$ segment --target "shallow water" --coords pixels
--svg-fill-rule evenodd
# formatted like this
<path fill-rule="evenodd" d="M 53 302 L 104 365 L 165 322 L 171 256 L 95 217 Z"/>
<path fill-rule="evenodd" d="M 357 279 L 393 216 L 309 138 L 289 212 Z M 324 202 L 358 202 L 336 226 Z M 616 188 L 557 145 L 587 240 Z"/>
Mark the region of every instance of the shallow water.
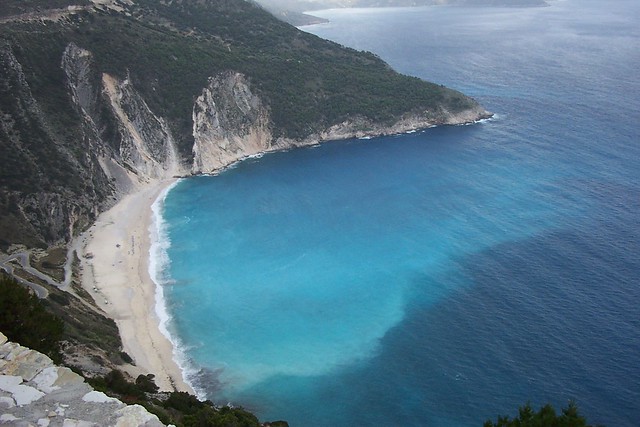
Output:
<path fill-rule="evenodd" d="M 574 398 L 591 423 L 632 427 L 640 418 L 640 160 L 638 123 L 640 118 L 640 5 L 632 1 L 554 1 L 551 8 L 507 9 L 430 7 L 413 9 L 326 11 L 331 23 L 304 29 L 355 48 L 374 51 L 400 71 L 463 90 L 498 115 L 492 121 L 471 126 L 443 127 L 407 135 L 332 143 L 250 159 L 215 177 L 199 177 L 181 181 L 167 196 L 163 210 L 170 263 L 160 263 L 171 333 L 183 348 L 192 383 L 212 400 L 243 405 L 265 419 L 287 419 L 292 426 L 414 425 L 471 426 L 516 410 L 522 403 L 563 405 Z"/>

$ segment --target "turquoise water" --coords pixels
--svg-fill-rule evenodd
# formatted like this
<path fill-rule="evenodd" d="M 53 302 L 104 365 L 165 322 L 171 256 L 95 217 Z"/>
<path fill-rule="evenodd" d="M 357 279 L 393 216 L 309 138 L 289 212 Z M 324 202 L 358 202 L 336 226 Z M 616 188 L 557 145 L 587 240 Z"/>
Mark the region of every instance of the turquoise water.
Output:
<path fill-rule="evenodd" d="M 272 154 L 245 161 L 217 176 L 184 179 L 169 192 L 162 211 L 167 261 L 158 263 L 172 334 L 181 347 L 189 379 L 204 397 L 248 407 L 264 419 L 287 419 L 292 426 L 414 425 L 471 426 L 514 410 L 523 403 L 564 405 L 573 397 L 592 423 L 632 427 L 640 418 L 640 156 L 638 124 L 640 117 L 640 24 L 640 6 L 633 1 L 599 2 L 566 0 L 541 9 L 432 8 L 322 12 L 332 23 L 305 29 L 356 48 L 374 51 L 401 71 L 454 87 L 474 96 L 497 115 L 493 120 L 471 126 L 441 127 L 405 135 L 366 140 L 350 140 Z"/>

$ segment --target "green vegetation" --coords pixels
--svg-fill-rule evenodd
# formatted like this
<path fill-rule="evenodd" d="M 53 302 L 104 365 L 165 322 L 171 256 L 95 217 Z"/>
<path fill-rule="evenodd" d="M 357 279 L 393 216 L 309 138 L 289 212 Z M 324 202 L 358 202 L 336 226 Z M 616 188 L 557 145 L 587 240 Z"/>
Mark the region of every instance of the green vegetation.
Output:
<path fill-rule="evenodd" d="M 31 294 L 29 290 L 23 287 L 13 279 L 3 274 L 0 277 L 0 329 L 10 340 L 45 354 L 57 362 L 61 361 L 60 350 L 60 342 L 64 329 L 64 323 L 60 318 L 49 313 L 37 297 Z"/>
<path fill-rule="evenodd" d="M 469 107 L 471 101 L 457 92 L 394 72 L 387 64 L 373 54 L 346 48 L 301 31 L 276 19 L 253 3 L 230 0 L 211 2 L 177 1 L 160 4 L 152 0 L 139 1 L 142 14 L 151 22 L 169 22 L 176 31 L 192 34 L 191 38 L 197 40 L 215 60 L 215 67 L 240 71 L 249 76 L 271 107 L 276 132 L 288 137 L 299 138 L 354 116 L 363 116 L 375 121 L 390 123 L 404 113 L 434 109 L 445 103 L 454 112 Z M 187 61 L 182 61 L 176 54 L 181 70 L 193 68 Z"/>
<path fill-rule="evenodd" d="M 484 423 L 484 427 L 588 427 L 586 419 L 578 413 L 577 405 L 572 400 L 567 407 L 563 409 L 561 414 L 558 415 L 553 407 L 549 404 L 541 407 L 539 411 L 535 412 L 529 403 L 524 406 L 519 408 L 519 413 L 517 418 L 511 419 L 506 416 L 499 417 L 495 423 L 489 420 Z"/>
<path fill-rule="evenodd" d="M 47 287 L 49 291 L 49 297 L 41 302 L 49 312 L 64 321 L 64 331 L 61 338 L 65 344 L 64 351 L 65 359 L 73 364 L 74 355 L 90 354 L 95 363 L 100 367 L 119 365 L 133 362 L 129 356 L 122 351 L 122 343 L 116 323 L 93 307 L 71 294 L 52 287 Z M 80 287 L 74 287 L 74 291 L 82 297 L 84 301 L 93 301 L 90 295 Z M 78 366 L 78 370 L 84 370 Z"/>
<path fill-rule="evenodd" d="M 63 359 L 73 365 L 74 356 L 90 355 L 98 367 L 113 366 L 133 362 L 129 356 L 122 351 L 122 343 L 117 326 L 113 320 L 105 316 L 73 295 L 50 286 L 31 275 L 19 271 L 20 275 L 47 288 L 49 292 L 48 298 L 40 300 L 28 289 L 4 274 L 0 274 L 0 330 L 11 340 L 48 355 L 57 363 L 62 363 Z M 71 366 L 82 372 L 87 371 L 80 366 Z M 86 294 L 85 301 L 91 301 L 91 297 Z"/>
<path fill-rule="evenodd" d="M 166 424 L 173 424 L 179 427 L 257 427 L 262 425 L 254 415 L 241 408 L 227 406 L 217 407 L 210 401 L 201 402 L 194 396 L 184 392 L 159 393 L 153 375 L 139 375 L 135 382 L 128 381 L 122 372 L 115 370 L 103 377 L 95 378 L 88 380 L 94 388 L 116 397 L 129 404 L 139 404 L 158 416 L 161 421 Z M 273 423 L 267 423 L 266 425 L 286 427 L 288 423 L 281 421 Z"/>

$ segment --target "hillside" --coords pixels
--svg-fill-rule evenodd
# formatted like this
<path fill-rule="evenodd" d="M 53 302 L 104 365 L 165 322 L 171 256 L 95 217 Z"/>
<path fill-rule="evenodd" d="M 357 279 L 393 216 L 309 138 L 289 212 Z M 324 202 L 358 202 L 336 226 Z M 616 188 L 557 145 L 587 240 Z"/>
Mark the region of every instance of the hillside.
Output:
<path fill-rule="evenodd" d="M 67 240 L 94 220 L 97 214 L 144 181 L 173 175 L 212 171 L 248 154 L 355 135 L 388 133 L 434 124 L 467 121 L 487 115 L 475 101 L 455 91 L 397 73 L 375 55 L 346 48 L 301 31 L 277 19 L 254 3 L 237 0 L 204 1 L 200 0 L 158 1 L 154 0 L 26 1 L 4 1 L 0 18 L 0 149 L 3 161 L 0 177 L 0 248 L 16 243 L 42 247 Z"/>

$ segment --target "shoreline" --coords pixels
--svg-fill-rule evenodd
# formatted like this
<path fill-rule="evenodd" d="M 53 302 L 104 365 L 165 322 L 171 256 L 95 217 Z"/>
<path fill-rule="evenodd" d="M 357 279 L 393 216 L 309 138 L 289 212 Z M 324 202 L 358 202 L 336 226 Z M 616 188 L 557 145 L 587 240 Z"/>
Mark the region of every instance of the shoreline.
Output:
<path fill-rule="evenodd" d="M 163 180 L 153 181 L 126 195 L 111 208 L 101 214 L 92 226 L 78 238 L 81 244 L 79 256 L 82 268 L 82 285 L 106 314 L 115 321 L 118 327 L 124 350 L 134 361 L 135 365 L 126 365 L 122 368 L 135 378 L 141 374 L 153 374 L 158 388 L 165 391 L 184 391 L 195 395 L 195 391 L 183 378 L 184 373 L 174 358 L 175 346 L 161 331 L 163 319 L 159 318 L 157 309 L 158 291 L 149 271 L 151 242 L 150 229 L 154 220 L 152 205 L 178 178 Z"/>
<path fill-rule="evenodd" d="M 186 367 L 179 365 L 180 351 L 167 329 L 168 316 L 164 304 L 161 285 L 155 283 L 150 268 L 153 263 L 151 250 L 158 250 L 158 242 L 152 242 L 151 235 L 159 233 L 154 204 L 180 179 L 200 175 L 216 175 L 247 159 L 260 157 L 268 153 L 353 138 L 370 139 L 387 135 L 413 133 L 444 125 L 470 125 L 490 120 L 495 115 L 484 111 L 471 119 L 465 117 L 451 123 L 431 123 L 427 126 L 402 126 L 365 134 L 330 135 L 334 138 L 318 138 L 313 144 L 305 143 L 266 150 L 242 156 L 222 167 L 203 173 L 153 180 L 125 195 L 112 207 L 101 214 L 89 229 L 80 235 L 71 244 L 80 258 L 82 286 L 94 299 L 97 305 L 117 323 L 124 350 L 134 361 L 135 365 L 124 365 L 122 369 L 135 378 L 141 374 L 154 374 L 157 387 L 164 391 L 184 391 L 199 397 L 197 392 L 186 380 Z"/>

